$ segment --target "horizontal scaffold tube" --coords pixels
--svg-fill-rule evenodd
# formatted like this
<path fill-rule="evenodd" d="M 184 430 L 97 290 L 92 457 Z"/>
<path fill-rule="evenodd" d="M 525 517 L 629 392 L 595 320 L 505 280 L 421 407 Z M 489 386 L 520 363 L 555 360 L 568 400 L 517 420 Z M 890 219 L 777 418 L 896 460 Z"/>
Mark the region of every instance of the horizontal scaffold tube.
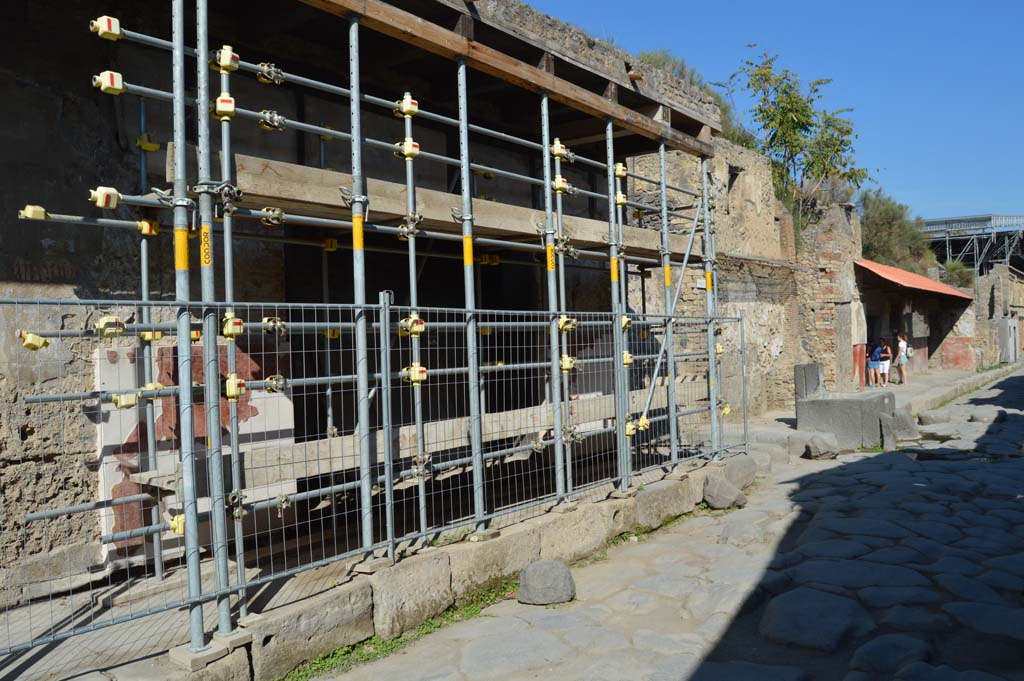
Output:
<path fill-rule="evenodd" d="M 51 519 L 67 515 L 92 511 L 123 505 L 148 502 L 154 498 L 149 494 L 144 493 L 111 499 L 102 500 L 66 507 L 34 512 L 26 515 L 24 519 L 25 524 L 41 520 Z"/>

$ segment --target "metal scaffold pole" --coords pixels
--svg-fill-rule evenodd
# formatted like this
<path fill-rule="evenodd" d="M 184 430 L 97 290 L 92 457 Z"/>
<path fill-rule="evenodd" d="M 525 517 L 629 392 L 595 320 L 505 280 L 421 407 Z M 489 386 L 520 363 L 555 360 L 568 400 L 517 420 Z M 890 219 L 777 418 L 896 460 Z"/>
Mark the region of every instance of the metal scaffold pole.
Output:
<path fill-rule="evenodd" d="M 543 158 L 545 224 L 545 263 L 547 286 L 548 308 L 550 313 L 549 338 L 550 375 L 547 381 L 548 394 L 553 410 L 554 449 L 555 461 L 556 495 L 559 501 L 565 499 L 566 489 L 565 460 L 563 442 L 563 426 L 561 400 L 560 335 L 557 313 L 559 309 L 558 288 L 555 247 L 555 232 L 552 208 L 551 148 L 549 105 L 548 93 L 541 93 L 541 110 Z"/>
<path fill-rule="evenodd" d="M 193 415 L 191 384 L 192 371 L 190 333 L 189 296 L 189 214 L 192 203 L 188 196 L 186 172 L 186 150 L 184 14 L 184 0 L 172 0 L 173 79 L 173 137 L 174 147 L 173 224 L 176 297 L 180 304 L 177 313 L 177 361 L 180 452 L 182 477 L 185 547 L 189 597 L 194 600 L 189 606 L 190 649 L 197 652 L 206 648 L 201 599 L 202 593 L 199 536 L 199 521 L 196 494 Z"/>
<path fill-rule="evenodd" d="M 228 402 L 229 412 L 229 434 L 232 489 L 231 500 L 236 568 L 236 577 L 238 584 L 245 584 L 245 542 L 243 518 L 242 466 L 239 435 L 239 417 L 237 400 L 232 400 Z M 227 193 L 223 210 L 223 244 L 225 316 L 235 319 L 234 259 L 234 232 L 232 196 Z M 220 117 L 221 125 L 221 181 L 225 187 L 233 187 L 233 170 L 231 136 L 231 116 L 225 115 Z M 230 96 L 230 71 L 233 60 L 230 46 L 221 47 L 219 62 L 221 97 Z M 237 346 L 234 334 L 226 338 L 226 367 L 228 375 L 237 375 Z M 248 616 L 246 589 L 238 591 L 239 617 Z"/>
<path fill-rule="evenodd" d="M 663 140 L 659 145 L 661 224 L 661 251 L 664 282 L 664 308 L 666 317 L 665 342 L 667 353 L 667 411 L 669 418 L 670 458 L 672 463 L 678 462 L 678 425 L 676 395 L 676 374 L 674 333 L 672 316 L 675 312 L 676 297 L 672 295 L 672 275 L 670 261 L 669 220 L 668 211 L 666 146 Z M 685 267 L 680 273 L 681 280 L 685 278 Z M 657 367 L 652 381 L 657 381 Z M 644 416 L 648 407 L 645 406 Z"/>
<path fill-rule="evenodd" d="M 711 218 L 708 175 L 708 165 L 706 159 L 702 159 L 700 167 L 703 199 L 702 204 L 704 226 L 703 235 L 703 262 L 704 266 L 707 337 L 707 376 L 711 445 L 712 455 L 718 457 L 721 446 L 721 436 L 718 417 L 718 395 L 716 341 L 715 316 L 717 315 L 715 293 L 714 258 L 714 249 Z"/>
<path fill-rule="evenodd" d="M 470 418 L 470 437 L 471 441 L 474 515 L 476 519 L 476 533 L 482 533 L 486 527 L 486 515 L 483 462 L 478 345 L 478 324 L 476 310 L 473 246 L 473 209 L 468 131 L 468 104 L 467 67 L 464 59 L 459 59 L 457 69 L 461 193 L 462 200 L 461 213 L 463 248 L 463 266 L 466 316 L 467 325 L 466 332 Z"/>
<path fill-rule="evenodd" d="M 566 267 L 565 258 L 565 253 L 567 242 L 564 235 L 563 214 L 563 197 L 562 192 L 557 192 L 555 196 L 555 225 L 557 242 L 558 310 L 563 313 L 567 310 L 565 272 Z M 572 439 L 567 440 L 563 434 L 563 443 L 565 478 L 567 500 L 571 499 L 573 488 L 572 453 Z M 569 375 L 566 371 L 561 373 L 561 381 L 563 404 L 563 433 L 567 432 L 571 433 L 571 413 L 566 406 L 570 399 L 570 384 Z M 554 171 L 556 177 L 561 177 L 561 162 L 562 152 L 554 156 Z M 568 339 L 565 335 L 568 331 L 560 332 L 560 353 L 568 348 Z M 560 144 L 556 137 L 556 144 Z"/>
<path fill-rule="evenodd" d="M 370 422 L 368 351 L 366 306 L 366 282 L 364 240 L 364 224 L 367 201 L 362 164 L 362 144 L 359 45 L 359 19 L 353 16 L 349 21 L 350 122 L 351 140 L 352 193 L 351 197 L 354 302 L 359 308 L 355 310 L 356 318 L 356 333 L 357 417 L 360 469 L 360 498 L 362 545 L 365 551 L 370 551 L 374 545 L 372 497 L 373 482 L 370 443 Z"/>
<path fill-rule="evenodd" d="M 417 210 L 414 159 L 414 155 L 410 154 L 405 157 L 407 199 L 405 232 L 408 248 L 407 254 L 408 264 L 410 320 L 419 319 L 419 304 L 418 287 L 419 271 L 417 267 L 417 235 L 419 218 Z M 413 406 L 416 435 L 416 471 L 418 510 L 420 531 L 424 533 L 429 529 L 426 483 L 430 462 L 429 456 L 426 451 L 422 388 L 420 382 L 415 382 L 412 388 Z M 398 109 L 403 114 L 405 139 L 413 139 L 412 117 L 418 109 L 418 103 L 413 107 L 411 93 L 405 93 Z M 413 366 L 421 366 L 421 342 L 418 333 L 410 333 Z"/>
<path fill-rule="evenodd" d="M 198 168 L 197 186 L 200 224 L 201 295 L 203 304 L 203 370 L 206 437 L 206 454 L 209 471 L 211 508 L 210 514 L 217 591 L 225 591 L 229 585 L 228 547 L 221 434 L 218 341 L 218 324 L 213 259 L 213 192 L 211 178 L 210 107 L 200 105 L 197 109 Z M 208 53 L 208 23 L 207 0 L 197 0 L 197 99 L 201 102 L 209 102 L 209 66 L 205 57 Z M 218 634 L 229 635 L 233 628 L 229 593 L 225 593 L 217 598 Z"/>
<path fill-rule="evenodd" d="M 624 384 L 622 367 L 625 351 L 622 333 L 622 324 L 623 304 L 621 300 L 619 252 L 619 233 L 615 192 L 616 185 L 614 151 L 614 127 L 612 119 L 606 121 L 606 143 L 608 198 L 610 289 L 611 294 L 613 351 L 612 368 L 616 412 L 615 425 L 619 492 L 625 492 L 631 483 L 628 465 L 629 452 L 626 431 L 626 388 Z"/>
<path fill-rule="evenodd" d="M 158 467 L 155 418 L 155 406 L 152 400 L 145 400 L 144 408 L 146 428 L 146 471 L 156 471 Z M 140 193 L 146 193 L 148 165 L 147 150 L 143 148 L 141 142 L 147 133 L 146 109 L 144 100 L 140 100 L 139 117 L 140 137 L 139 152 Z M 150 301 L 149 276 L 149 237 L 145 234 L 140 240 L 140 296 L 143 301 Z M 146 385 L 154 384 L 154 373 L 152 341 L 155 334 L 140 334 L 143 359 L 143 379 Z M 158 580 L 164 579 L 164 570 L 162 540 L 160 534 L 153 534 L 152 539 L 154 574 Z M 159 501 L 155 499 L 151 508 L 150 521 L 154 526 L 160 524 L 162 519 Z M 151 308 L 147 305 L 140 308 L 140 317 L 143 324 L 151 324 Z"/>

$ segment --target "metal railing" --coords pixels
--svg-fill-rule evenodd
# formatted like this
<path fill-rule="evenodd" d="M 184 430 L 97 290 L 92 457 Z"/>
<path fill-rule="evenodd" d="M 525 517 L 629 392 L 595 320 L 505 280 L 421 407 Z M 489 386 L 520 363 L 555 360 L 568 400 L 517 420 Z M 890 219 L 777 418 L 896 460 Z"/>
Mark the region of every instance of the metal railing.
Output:
<path fill-rule="evenodd" d="M 186 606 L 226 599 L 233 609 L 270 581 L 356 556 L 389 556 L 463 528 L 502 525 L 575 499 L 599 498 L 650 470 L 668 470 L 685 458 L 718 455 L 744 446 L 745 385 L 742 326 L 738 319 L 599 313 L 478 311 L 393 305 L 386 293 L 376 305 L 192 304 L 141 301 L 0 303 L 2 318 L 16 322 L 26 351 L 1 363 L 2 374 L 21 377 L 27 456 L 64 458 L 88 472 L 6 527 L 0 655 Z M 182 308 L 191 322 L 192 375 L 182 379 L 173 320 Z M 217 367 L 208 375 L 202 367 L 203 316 L 212 314 L 228 335 L 215 338 Z M 179 410 L 183 392 L 193 399 L 192 471 L 186 474 Z M 74 545 L 80 548 L 62 560 L 54 558 L 45 574 L 18 571 L 20 559 Z M 473 422 L 467 327 L 477 329 L 479 423 Z M 718 356 L 721 376 L 717 402 L 709 401 L 707 357 Z M 366 428 L 362 430 L 357 368 L 363 362 L 369 382 Z M 198 550 L 199 584 L 188 590 L 188 547 Z M 208 395 L 218 395 L 219 438 L 211 437 Z M 356 321 L 362 316 L 368 329 L 365 355 L 355 350 Z M 81 494 L 80 484 L 90 488 L 94 501 L 62 507 L 59 500 Z M 552 358 L 549 337 L 553 326 L 563 355 Z M 368 433 L 370 457 L 361 457 L 360 436 Z M 227 535 L 223 546 L 217 546 L 217 523 Z M 139 309 L 147 309 L 148 324 L 137 323 Z M 217 578 L 220 555 L 230 570 Z M 626 433 L 626 449 L 618 447 L 618 431 Z M 184 514 L 194 499 L 195 522 Z M 473 429 L 479 433 L 480 449 L 474 452 Z M 673 341 L 661 352 L 669 328 Z M 721 444 L 712 448 L 714 428 Z"/>

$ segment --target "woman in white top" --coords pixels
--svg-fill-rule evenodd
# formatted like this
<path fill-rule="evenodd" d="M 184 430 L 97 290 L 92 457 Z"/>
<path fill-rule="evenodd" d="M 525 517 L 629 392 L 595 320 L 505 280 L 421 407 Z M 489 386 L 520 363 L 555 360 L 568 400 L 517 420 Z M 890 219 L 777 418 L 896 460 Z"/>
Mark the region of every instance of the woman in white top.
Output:
<path fill-rule="evenodd" d="M 908 370 L 907 366 L 909 362 L 907 334 L 903 333 L 897 334 L 898 342 L 898 353 L 895 361 L 896 369 L 899 375 L 901 385 L 907 385 Z"/>

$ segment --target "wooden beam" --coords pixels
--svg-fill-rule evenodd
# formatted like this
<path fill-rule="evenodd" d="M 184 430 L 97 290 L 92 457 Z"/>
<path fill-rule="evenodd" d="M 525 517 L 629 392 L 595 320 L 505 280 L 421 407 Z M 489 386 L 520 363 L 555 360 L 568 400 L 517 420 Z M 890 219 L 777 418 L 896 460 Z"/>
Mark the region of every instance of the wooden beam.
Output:
<path fill-rule="evenodd" d="M 379 0 L 301 0 L 307 4 L 337 16 L 358 15 L 363 26 L 449 59 L 464 58 L 470 67 L 534 92 L 546 91 L 553 100 L 599 118 L 611 118 L 618 126 L 649 139 L 662 140 L 671 148 L 709 159 L 714 155 L 713 146 L 631 109 L 526 63 Z"/>

